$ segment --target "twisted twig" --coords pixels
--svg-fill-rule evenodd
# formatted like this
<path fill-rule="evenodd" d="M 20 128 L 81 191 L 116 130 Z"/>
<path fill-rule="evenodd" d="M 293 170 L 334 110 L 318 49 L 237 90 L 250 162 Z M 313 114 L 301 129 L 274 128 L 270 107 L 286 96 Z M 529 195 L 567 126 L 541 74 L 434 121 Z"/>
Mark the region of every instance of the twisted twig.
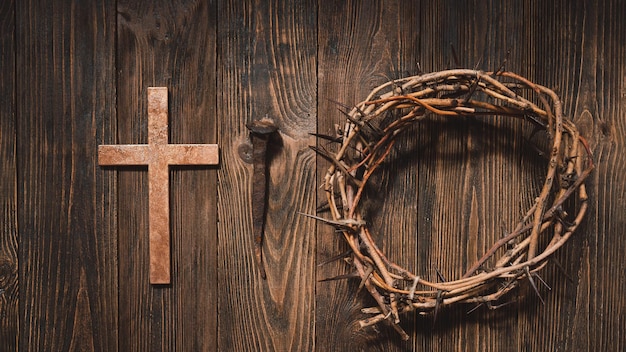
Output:
<path fill-rule="evenodd" d="M 323 156 L 331 162 L 323 182 L 332 219 L 326 221 L 341 231 L 352 251 L 352 260 L 362 284 L 377 302 L 379 307 L 362 310 L 375 315 L 361 321 L 361 326 L 368 326 L 387 319 L 405 338 L 409 338 L 399 326 L 399 314 L 413 310 L 436 313 L 441 307 L 459 303 L 476 303 L 496 307 L 495 302 L 525 279 L 535 286 L 533 275 L 545 265 L 548 258 L 567 241 L 580 224 L 587 210 L 587 196 L 584 181 L 594 167 L 588 145 L 571 121 L 563 116 L 560 99 L 553 91 L 510 72 L 500 71 L 492 73 L 466 69 L 456 69 L 414 76 L 388 82 L 373 89 L 367 98 L 349 111 L 342 135 L 335 139 L 339 144 L 336 151 L 324 151 Z M 392 149 L 398 135 L 409 127 L 433 114 L 451 118 L 474 116 L 507 116 L 529 121 L 548 132 L 551 144 L 548 167 L 544 184 L 533 205 L 513 230 L 498 241 L 459 279 L 445 282 L 431 282 L 389 261 L 375 243 L 358 207 L 369 179 L 380 166 Z M 482 267 L 486 261 L 494 257 L 498 249 L 515 237 L 524 237 L 495 261 L 495 265 L 488 270 Z M 575 214 L 570 222 L 564 220 L 563 203 L 575 193 L 577 201 Z M 514 92 L 526 88 L 539 102 L 539 106 Z M 540 240 L 543 235 L 552 237 L 546 246 L 541 249 Z"/>

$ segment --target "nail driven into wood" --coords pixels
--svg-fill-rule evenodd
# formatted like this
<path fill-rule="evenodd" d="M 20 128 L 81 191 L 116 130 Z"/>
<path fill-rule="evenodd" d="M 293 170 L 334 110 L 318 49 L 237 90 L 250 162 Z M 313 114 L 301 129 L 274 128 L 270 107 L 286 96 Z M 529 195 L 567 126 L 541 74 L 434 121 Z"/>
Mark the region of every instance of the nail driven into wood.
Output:
<path fill-rule="evenodd" d="M 278 129 L 273 120 L 268 118 L 252 121 L 246 125 L 250 132 L 253 150 L 253 173 L 252 196 L 252 210 L 253 232 L 255 243 L 255 256 L 262 278 L 266 279 L 266 273 L 264 267 L 262 253 L 262 246 L 263 242 L 267 201 L 267 174 L 268 170 L 267 155 L 267 148 L 269 139 Z"/>

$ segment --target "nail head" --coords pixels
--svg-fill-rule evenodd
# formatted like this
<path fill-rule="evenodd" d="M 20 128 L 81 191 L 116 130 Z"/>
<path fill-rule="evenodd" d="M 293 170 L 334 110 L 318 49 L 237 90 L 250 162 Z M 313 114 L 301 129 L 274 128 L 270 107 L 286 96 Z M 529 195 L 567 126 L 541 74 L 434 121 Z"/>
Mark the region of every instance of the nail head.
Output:
<path fill-rule="evenodd" d="M 273 120 L 269 118 L 263 118 L 259 120 L 255 120 L 246 124 L 246 126 L 252 133 L 261 134 L 270 134 L 278 130 L 278 128 L 275 124 Z"/>

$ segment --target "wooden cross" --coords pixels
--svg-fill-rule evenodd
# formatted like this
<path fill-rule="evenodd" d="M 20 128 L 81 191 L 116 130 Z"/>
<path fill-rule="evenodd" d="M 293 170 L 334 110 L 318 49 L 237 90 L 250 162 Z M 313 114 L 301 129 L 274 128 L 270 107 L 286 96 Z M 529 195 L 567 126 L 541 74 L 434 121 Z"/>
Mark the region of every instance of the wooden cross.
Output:
<path fill-rule="evenodd" d="M 99 165 L 147 165 L 149 182 L 149 234 L 150 284 L 170 284 L 170 273 L 169 194 L 169 165 L 216 165 L 219 161 L 218 145 L 214 144 L 168 144 L 168 93 L 166 87 L 149 87 L 148 92 L 148 144 L 134 145 L 100 145 L 98 149 L 98 157 Z"/>

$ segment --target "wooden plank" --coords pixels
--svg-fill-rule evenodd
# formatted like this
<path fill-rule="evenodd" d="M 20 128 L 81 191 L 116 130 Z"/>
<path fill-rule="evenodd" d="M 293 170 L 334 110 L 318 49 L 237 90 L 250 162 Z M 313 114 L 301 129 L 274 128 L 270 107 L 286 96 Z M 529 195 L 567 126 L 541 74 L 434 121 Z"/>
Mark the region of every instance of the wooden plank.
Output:
<path fill-rule="evenodd" d="M 591 137 L 603 161 L 593 182 L 597 195 L 596 212 L 589 215 L 589 232 L 598 235 L 588 239 L 583 228 L 568 246 L 556 256 L 569 274 L 579 272 L 578 282 L 572 284 L 552 265 L 541 275 L 553 287 L 552 291 L 541 290 L 547 305 L 542 305 L 531 290 L 521 289 L 517 295 L 518 304 L 499 312 L 478 312 L 467 318 L 464 310 L 450 310 L 432 330 L 420 323 L 420 331 L 414 348 L 430 350 L 509 350 L 532 349 L 568 350 L 583 347 L 587 350 L 621 350 L 625 346 L 619 315 L 609 307 L 623 307 L 623 281 L 610 279 L 625 271 L 617 253 L 623 253 L 624 240 L 615 236 L 622 220 L 623 197 L 613 195 L 624 194 L 622 178 L 624 161 L 618 141 L 623 139 L 624 78 L 624 50 L 623 5 L 609 1 L 596 5 L 586 3 L 549 4 L 540 2 L 517 4 L 493 2 L 464 4 L 443 2 L 421 4 L 409 28 L 402 25 L 403 31 L 420 30 L 417 59 L 427 71 L 453 66 L 457 60 L 463 66 L 472 66 L 482 57 L 481 69 L 494 69 L 501 63 L 507 49 L 512 49 L 506 68 L 519 72 L 538 82 L 558 89 L 564 100 L 566 113 L 575 109 L 574 118 Z M 465 123 L 461 126 L 435 124 L 421 130 L 421 144 L 436 148 L 434 152 L 420 151 L 419 189 L 417 210 L 420 214 L 418 235 L 428 239 L 426 251 L 419 250 L 418 267 L 433 276 L 433 262 L 448 278 L 485 249 L 488 243 L 496 239 L 503 223 L 505 227 L 518 218 L 520 210 L 528 207 L 543 175 L 543 162 L 532 154 L 532 145 L 520 139 L 520 132 L 530 132 L 501 119 L 494 127 L 476 123 Z M 320 15 L 320 29 L 342 27 L 325 24 L 323 11 Z M 454 58 L 448 43 L 455 43 L 458 60 Z M 320 59 L 320 78 L 326 65 Z M 353 8 L 336 12 L 360 13 Z M 450 233 L 459 235 L 457 239 L 442 236 Z M 403 213 L 399 218 L 404 222 L 407 217 Z M 320 93 L 326 90 L 320 81 Z M 327 116 L 321 107 L 319 116 Z M 321 36 L 320 48 L 326 47 Z M 454 161 L 448 160 L 451 154 L 456 156 Z M 318 311 L 324 312 L 318 301 Z"/>
<path fill-rule="evenodd" d="M 619 0 L 504 3 L 497 1 L 348 2 L 344 4 L 300 2 L 293 4 L 259 1 L 207 3 L 148 4 L 122 0 L 117 10 L 112 2 L 1 2 L 0 7 L 0 70 L 2 78 L 0 111 L 0 156 L 2 227 L 0 254 L 0 350 L 40 350 L 471 350 L 490 351 L 543 350 L 622 350 L 626 348 L 624 260 L 625 157 L 626 123 L 626 5 Z M 312 212 L 323 195 L 311 193 L 328 164 L 316 159 L 306 147 L 317 142 L 305 134 L 314 131 L 329 133 L 343 119 L 330 99 L 354 105 L 377 83 L 422 70 L 431 71 L 459 65 L 493 70 L 511 48 L 507 68 L 554 89 L 563 97 L 565 111 L 589 138 L 598 166 L 589 182 L 591 206 L 585 225 L 557 255 L 572 283 L 552 264 L 541 274 L 553 290 L 541 289 L 544 306 L 528 288 L 515 293 L 516 304 L 494 312 L 482 308 L 467 316 L 468 307 L 442 311 L 434 325 L 431 318 L 402 316 L 412 340 L 401 343 L 391 329 L 356 330 L 365 294 L 354 295 L 358 282 L 315 283 L 319 279 L 346 272 L 346 265 L 336 262 L 317 269 L 314 265 L 346 249 L 330 228 L 299 217 L 295 211 Z M 543 175 L 543 159 L 533 156 L 516 123 L 499 120 L 493 128 L 478 121 L 455 124 L 434 121 L 419 127 L 398 149 L 416 150 L 414 157 L 400 153 L 376 185 L 388 193 L 376 214 L 391 214 L 388 220 L 376 216 L 373 227 L 388 256 L 432 279 L 438 269 L 447 278 L 454 277 L 529 206 Z M 173 286 L 151 289 L 139 268 L 147 265 L 148 179 L 145 167 L 122 172 L 101 170 L 94 159 L 98 143 L 147 143 L 146 86 L 159 84 L 171 87 L 171 143 L 211 143 L 221 140 L 224 163 L 217 172 L 211 168 L 174 168 L 171 175 Z M 269 280 L 262 281 L 254 264 L 250 196 L 253 165 L 245 164 L 246 122 L 267 115 L 279 121 L 282 141 L 273 148 L 267 234 L 264 248 Z M 117 71 L 114 54 L 116 21 L 118 33 Z M 398 233 L 392 242 L 385 236 Z"/>
<path fill-rule="evenodd" d="M 297 212 L 313 213 L 315 209 L 315 158 L 308 146 L 315 142 L 308 134 L 315 131 L 316 102 L 316 1 L 219 1 L 219 51 L 218 81 L 219 131 L 223 160 L 219 173 L 219 298 L 219 349 L 242 351 L 310 351 L 314 349 L 315 223 Z M 252 176 L 253 165 L 244 163 L 238 149 L 245 158 L 249 136 L 244 124 L 266 116 L 278 123 L 280 139 L 271 141 L 267 216 L 263 253 L 267 278 L 263 280 L 255 263 L 251 204 Z"/>
<path fill-rule="evenodd" d="M 107 205 L 111 200 L 112 178 L 98 173 L 96 161 L 96 147 L 105 130 L 110 129 L 109 117 L 115 115 L 114 51 L 115 10 L 111 1 L 81 2 L 53 1 L 45 2 L 16 2 L 17 42 L 16 76 L 17 92 L 17 144 L 19 245 L 20 309 L 19 345 L 22 350 L 88 350 L 117 351 L 117 240 L 110 234 L 114 227 L 114 216 Z"/>
<path fill-rule="evenodd" d="M 15 40 L 15 1 L 3 1 L 0 5 L 0 75 L 1 79 L 0 92 L 3 102 L 0 106 L 0 174 L 2 178 L 0 185 L 0 248 L 0 341 L 2 341 L 2 350 L 11 351 L 18 351 L 18 325 L 19 321 L 18 306 L 18 252 L 17 201 L 16 145 L 15 66 L 16 49 Z"/>
<path fill-rule="evenodd" d="M 558 304 L 555 310 L 538 308 L 537 314 L 546 316 L 541 323 L 552 328 L 538 331 L 536 321 L 523 321 L 519 329 L 521 336 L 532 332 L 535 337 L 522 346 L 529 349 L 544 348 L 555 350 L 624 350 L 626 346 L 626 325 L 623 318 L 626 301 L 623 294 L 626 284 L 623 280 L 614 280 L 626 271 L 626 264 L 623 259 L 626 248 L 626 240 L 623 235 L 626 186 L 623 180 L 626 164 L 624 141 L 626 137 L 626 62 L 626 27 L 622 19 L 626 14 L 624 2 L 607 0 L 597 2 L 581 1 L 574 3 L 537 4 L 532 10 L 537 25 L 542 24 L 544 30 L 557 28 L 542 39 L 537 39 L 538 49 L 533 53 L 536 61 L 544 60 L 544 65 L 538 70 L 550 86 L 556 87 L 563 100 L 565 113 L 569 114 L 589 141 L 595 157 L 596 169 L 587 183 L 591 201 L 585 227 L 575 234 L 572 242 L 557 257 L 574 281 L 570 282 L 561 275 L 557 276 L 558 281 L 550 283 L 554 288 L 550 294 Z"/>
<path fill-rule="evenodd" d="M 528 127 L 506 118 L 456 121 L 438 121 L 425 125 L 421 135 L 421 145 L 427 148 L 420 151 L 423 156 L 419 177 L 420 181 L 418 208 L 420 214 L 418 235 L 426 239 L 426 247 L 420 250 L 418 266 L 429 278 L 437 279 L 439 270 L 443 279 L 458 279 L 494 243 L 507 231 L 511 231 L 525 210 L 529 208 L 537 190 L 533 179 L 540 179 L 543 171 L 540 158 L 521 154 L 531 154 L 533 149 L 523 143 L 522 134 L 530 131 Z M 454 67 L 474 67 L 488 71 L 497 70 L 511 52 L 504 68 L 523 74 L 525 48 L 524 17 L 520 4 L 493 1 L 456 3 L 452 1 L 442 1 L 425 5 L 414 23 L 420 23 L 420 30 L 423 34 L 418 59 L 426 72 Z M 419 325 L 431 325 L 421 331 L 416 348 L 436 351 L 457 350 L 511 350 L 517 338 L 515 318 L 521 306 L 512 305 L 497 311 L 490 311 L 484 306 L 468 314 L 475 306 L 461 306 L 442 311 L 434 322 L 431 318 Z M 502 303 L 517 299 L 514 295 L 505 298 Z"/>
<path fill-rule="evenodd" d="M 379 207 L 386 218 L 384 222 L 373 221 L 380 232 L 398 234 L 393 244 L 383 237 L 378 241 L 391 258 L 401 258 L 429 278 L 435 279 L 437 269 L 447 278 L 457 277 L 505 231 L 519 219 L 521 212 L 530 206 L 544 171 L 543 161 L 521 137 L 529 135 L 530 128 L 500 118 L 494 123 L 485 124 L 480 121 L 465 121 L 459 124 L 439 122 L 425 124 L 414 131 L 418 137 L 406 140 L 403 148 L 418 147 L 416 156 L 399 158 L 405 163 L 419 162 L 419 168 L 411 169 L 412 165 L 392 164 L 390 172 L 383 175 L 379 186 L 388 200 Z M 349 104 L 357 103 L 376 84 L 370 83 L 381 68 L 394 67 L 385 61 L 389 56 L 400 58 L 398 67 L 412 68 L 411 62 L 419 62 L 424 71 L 439 70 L 455 66 L 474 67 L 490 70 L 498 68 L 511 49 L 505 69 L 521 73 L 540 83 L 549 85 L 551 81 L 537 72 L 569 72 L 562 63 L 547 60 L 558 56 L 572 60 L 570 55 L 546 51 L 553 39 L 544 34 L 562 26 L 558 22 L 532 18 L 537 15 L 528 5 L 496 2 L 466 2 L 440 1 L 417 4 L 412 7 L 402 3 L 400 12 L 388 3 L 381 9 L 372 4 L 325 6 L 320 8 L 319 132 L 332 133 L 335 121 L 331 119 L 334 107 L 323 100 L 325 95 Z M 559 296 L 552 296 L 544 308 L 531 291 L 521 290 L 516 298 L 520 303 L 499 311 L 490 312 L 482 309 L 469 316 L 465 313 L 473 307 L 463 307 L 442 312 L 434 326 L 432 320 L 417 318 L 412 337 L 414 350 L 517 350 L 529 345 L 559 347 L 567 332 L 563 325 L 573 313 L 571 302 L 563 302 Z M 330 290 L 323 283 L 318 285 L 316 329 L 319 336 L 331 336 L 325 348 L 342 349 L 362 343 L 385 351 L 398 345 L 396 341 L 373 346 L 361 337 L 350 342 L 358 314 L 354 302 L 344 296 L 356 286 L 335 282 Z M 332 229 L 321 230 L 317 248 L 320 256 L 327 257 L 343 248 L 324 238 L 332 238 Z M 542 290 L 544 297 L 569 290 L 561 275 L 551 266 L 544 275 L 553 285 L 553 292 Z M 322 276 L 335 276 L 342 265 L 336 264 L 320 271 Z M 535 333 L 538 317 L 540 322 L 550 321 L 540 334 Z M 330 303 L 343 310 L 340 315 L 331 313 Z M 576 18 L 572 13 L 563 15 L 569 22 Z M 575 28 L 559 32 L 563 35 L 576 32 Z M 390 54 L 378 48 L 385 45 Z M 419 244 L 411 236 L 419 236 Z"/>
<path fill-rule="evenodd" d="M 561 85 L 561 82 L 567 82 L 574 79 L 576 63 L 576 48 L 579 44 L 580 34 L 577 27 L 584 14 L 577 9 L 576 3 L 565 4 L 533 2 L 525 5 L 524 12 L 529 19 L 529 28 L 536 28 L 529 31 L 526 40 L 528 68 L 527 78 L 553 88 Z M 541 290 L 541 293 L 547 304 L 542 305 L 537 296 L 527 289 L 519 295 L 523 301 L 519 304 L 524 304 L 526 309 L 518 309 L 516 328 L 515 349 L 533 349 L 566 350 L 564 343 L 570 334 L 575 300 L 565 298 L 575 296 L 575 287 L 552 265 L 540 275 L 552 287 L 552 291 Z M 575 275 L 580 264 L 578 258 L 581 254 L 581 239 L 585 237 L 583 228 L 572 238 L 571 242 L 557 254 L 557 259 L 562 262 L 568 275 Z M 575 98 L 567 91 L 557 91 L 566 105 L 563 110 L 569 115 L 571 109 L 567 106 Z M 568 31 L 572 31 L 572 36 L 563 42 Z M 569 348 L 580 349 L 573 346 Z"/>
<path fill-rule="evenodd" d="M 336 123 L 342 127 L 346 117 L 337 110 L 342 108 L 338 103 L 352 106 L 362 100 L 375 87 L 387 81 L 416 71 L 414 43 L 418 42 L 418 32 L 406 29 L 419 5 L 400 1 L 385 2 L 368 1 L 360 3 L 348 3 L 334 2 L 320 7 L 319 20 L 319 123 L 318 133 L 334 135 Z M 395 331 L 383 325 L 379 334 L 374 328 L 359 329 L 358 320 L 368 317 L 360 313 L 360 308 L 372 305 L 365 290 L 357 294 L 359 281 L 332 281 L 317 283 L 316 331 L 318 336 L 317 345 L 318 350 L 352 350 L 365 349 L 393 351 L 410 349 L 415 340 L 414 316 L 404 316 L 403 326 L 413 337 L 412 341 L 400 341 Z M 395 154 L 391 157 L 398 161 L 372 181 L 373 186 L 368 193 L 369 200 L 363 208 L 372 224 L 372 230 L 378 245 L 385 250 L 391 259 L 413 267 L 416 261 L 417 231 L 416 193 L 418 180 L 417 165 L 399 161 L 405 155 Z M 322 262 L 346 250 L 346 246 L 331 227 L 320 225 L 318 233 L 318 261 Z M 318 268 L 317 278 L 325 278 L 348 273 L 352 269 L 341 260 Z M 415 134 L 402 142 L 400 148 L 413 149 L 419 141 Z M 322 179 L 328 164 L 319 158 L 318 179 Z M 318 147 L 333 148 L 327 142 L 319 141 Z M 326 196 L 319 191 L 319 202 L 325 202 Z M 389 196 L 394 200 L 384 201 Z M 329 218 L 329 214 L 319 214 Z M 392 238 L 390 234 L 400 234 Z"/>
<path fill-rule="evenodd" d="M 171 206 L 172 284 L 168 286 L 150 287 L 146 271 L 137 269 L 148 266 L 148 176 L 145 167 L 119 173 L 118 201 L 120 254 L 120 350 L 129 351 L 168 350 L 177 351 L 216 350 L 217 314 L 217 292 L 215 288 L 217 262 L 216 206 L 216 174 L 213 167 L 173 167 L 169 174 L 170 182 Z M 118 139 L 115 143 L 148 143 L 148 121 L 146 92 L 149 86 L 164 86 L 169 88 L 169 143 L 213 143 L 216 139 L 216 75 L 216 3 L 203 1 L 178 2 L 162 1 L 143 2 L 118 1 L 117 43 L 118 83 Z"/>

